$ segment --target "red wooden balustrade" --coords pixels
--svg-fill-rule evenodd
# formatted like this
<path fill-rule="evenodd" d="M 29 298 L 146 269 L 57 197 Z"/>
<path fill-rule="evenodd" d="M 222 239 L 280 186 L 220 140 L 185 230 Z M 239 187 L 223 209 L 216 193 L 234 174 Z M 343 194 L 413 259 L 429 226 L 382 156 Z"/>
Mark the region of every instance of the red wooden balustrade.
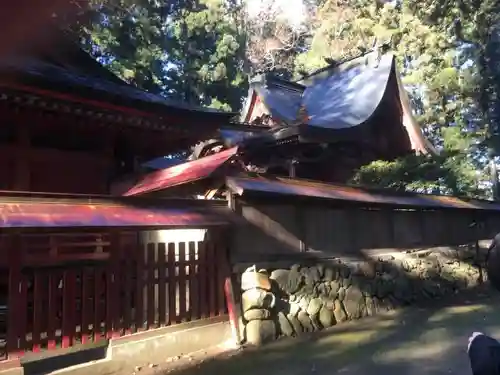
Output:
<path fill-rule="evenodd" d="M 139 245 L 137 233 L 131 232 L 97 233 L 71 233 L 28 235 L 22 234 L 2 235 L 1 245 L 7 256 L 2 263 L 4 277 L 0 282 L 0 290 L 4 314 L 3 336 L 4 344 L 3 359 L 19 357 L 28 352 L 38 352 L 127 335 L 141 331 L 193 320 L 225 314 L 226 310 L 223 289 L 224 280 L 229 272 L 226 246 L 213 242 L 148 243 L 144 246 Z"/>

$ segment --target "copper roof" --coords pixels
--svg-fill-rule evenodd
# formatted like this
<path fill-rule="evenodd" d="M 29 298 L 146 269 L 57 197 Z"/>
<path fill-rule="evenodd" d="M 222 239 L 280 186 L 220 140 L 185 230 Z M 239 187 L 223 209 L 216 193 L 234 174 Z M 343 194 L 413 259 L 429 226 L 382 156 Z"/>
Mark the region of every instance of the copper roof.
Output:
<path fill-rule="evenodd" d="M 173 166 L 168 168 L 153 172 L 147 175 L 137 184 L 122 195 L 127 196 L 140 195 L 157 191 L 192 182 L 209 177 L 219 168 L 227 162 L 237 153 L 239 147 L 234 147 L 227 150 L 195 160 Z"/>
<path fill-rule="evenodd" d="M 216 202 L 188 200 L 174 200 L 158 199 L 150 200 L 138 198 L 119 198 L 98 196 L 90 197 L 60 194 L 19 193 L 0 192 L 0 228 L 63 228 L 78 227 L 82 228 L 111 227 L 202 227 L 227 224 L 226 207 Z"/>
<path fill-rule="evenodd" d="M 256 194 L 264 196 L 300 197 L 310 199 L 323 199 L 335 201 L 352 202 L 394 206 L 403 208 L 405 207 L 434 209 L 445 208 L 500 211 L 500 204 L 484 200 L 465 200 L 458 197 L 394 192 L 368 189 L 356 187 L 313 182 L 305 180 L 282 178 L 276 177 L 272 178 L 260 177 L 255 178 L 229 177 L 226 185 L 235 193 L 242 196 Z"/>

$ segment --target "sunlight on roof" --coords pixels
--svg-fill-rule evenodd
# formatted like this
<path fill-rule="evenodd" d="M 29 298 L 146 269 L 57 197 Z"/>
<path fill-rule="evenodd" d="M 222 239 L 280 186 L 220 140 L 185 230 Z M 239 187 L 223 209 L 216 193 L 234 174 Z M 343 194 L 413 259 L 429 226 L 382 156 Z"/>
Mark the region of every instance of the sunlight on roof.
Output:
<path fill-rule="evenodd" d="M 168 168 L 162 171 L 162 177 L 165 178 L 172 178 L 172 177 L 180 175 L 191 168 L 192 168 L 192 164 L 185 162 L 180 164 L 179 164 Z"/>

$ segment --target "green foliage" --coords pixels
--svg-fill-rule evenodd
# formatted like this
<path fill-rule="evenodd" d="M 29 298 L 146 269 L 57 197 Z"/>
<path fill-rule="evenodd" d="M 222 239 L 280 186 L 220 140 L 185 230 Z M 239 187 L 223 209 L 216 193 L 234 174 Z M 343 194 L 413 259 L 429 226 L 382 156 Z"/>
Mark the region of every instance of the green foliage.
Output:
<path fill-rule="evenodd" d="M 491 0 L 483 2 L 464 0 L 457 2 L 401 0 L 394 2 L 376 2 L 361 0 L 342 1 L 327 0 L 322 2 L 318 12 L 319 20 L 310 49 L 297 57 L 296 72 L 318 68 L 327 65 L 324 57 L 336 60 L 348 59 L 371 49 L 374 42 L 388 45 L 394 53 L 417 118 L 428 138 L 443 152 L 438 156 L 410 156 L 391 162 L 377 161 L 360 169 L 353 179 L 354 183 L 401 189 L 462 195 L 483 195 L 478 186 L 484 186 L 486 165 L 493 154 L 500 155 L 500 59 L 500 3 Z M 496 38 L 487 37 L 496 34 Z"/>
<path fill-rule="evenodd" d="M 244 58 L 245 35 L 238 29 L 234 14 L 228 6 L 227 2 L 219 0 L 142 0 L 138 1 L 118 0 L 108 0 L 94 9 L 92 16 L 87 16 L 78 30 L 84 37 L 88 49 L 98 58 L 105 62 L 109 69 L 127 81 L 151 92 L 196 105 L 215 106 L 236 111 L 240 108 L 247 82 L 240 68 Z"/>
<path fill-rule="evenodd" d="M 460 196 L 479 197 L 484 198 L 489 195 L 481 188 L 481 177 L 472 161 L 468 156 L 467 152 L 471 146 L 472 140 L 468 135 L 463 135 L 458 127 L 442 129 L 443 145 L 443 152 L 438 155 L 409 155 L 393 161 L 376 161 L 360 168 L 351 180 L 352 184 L 382 188 L 389 188 L 398 190 L 424 193 L 445 194 Z"/>
<path fill-rule="evenodd" d="M 299 45 L 286 51 L 280 73 L 298 78 L 304 73 L 328 65 L 327 61 L 349 59 L 382 44 L 394 53 L 417 118 L 428 138 L 442 151 L 438 156 L 409 156 L 390 162 L 377 161 L 360 169 L 354 179 L 355 183 L 421 191 L 428 191 L 473 196 L 483 194 L 478 187 L 483 182 L 487 164 L 493 155 L 500 155 L 500 18 L 500 2 L 493 0 L 462 0 L 458 1 L 422 0 L 375 1 L 371 0 L 306 0 L 316 17 L 308 22 L 312 29 L 301 37 Z M 247 91 L 247 78 L 243 72 L 248 61 L 250 41 L 255 44 L 242 8 L 244 2 L 236 0 L 89 0 L 94 3 L 94 11 L 86 14 L 77 25 L 88 50 L 124 79 L 151 92 L 188 102 L 225 110 L 239 110 Z M 265 40 L 272 40 L 274 36 L 267 33 Z"/>

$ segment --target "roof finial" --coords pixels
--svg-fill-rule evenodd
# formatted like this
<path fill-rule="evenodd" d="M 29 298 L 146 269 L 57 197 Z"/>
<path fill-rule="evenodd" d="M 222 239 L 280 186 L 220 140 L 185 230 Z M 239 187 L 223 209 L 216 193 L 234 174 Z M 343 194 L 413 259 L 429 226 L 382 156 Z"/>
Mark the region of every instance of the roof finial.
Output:
<path fill-rule="evenodd" d="M 369 56 L 372 55 L 374 59 L 367 59 L 369 60 L 368 64 L 372 64 L 376 69 L 379 65 L 381 60 L 382 55 L 379 40 L 376 36 L 374 38 L 372 46 L 372 51 L 373 55 L 369 53 Z"/>

